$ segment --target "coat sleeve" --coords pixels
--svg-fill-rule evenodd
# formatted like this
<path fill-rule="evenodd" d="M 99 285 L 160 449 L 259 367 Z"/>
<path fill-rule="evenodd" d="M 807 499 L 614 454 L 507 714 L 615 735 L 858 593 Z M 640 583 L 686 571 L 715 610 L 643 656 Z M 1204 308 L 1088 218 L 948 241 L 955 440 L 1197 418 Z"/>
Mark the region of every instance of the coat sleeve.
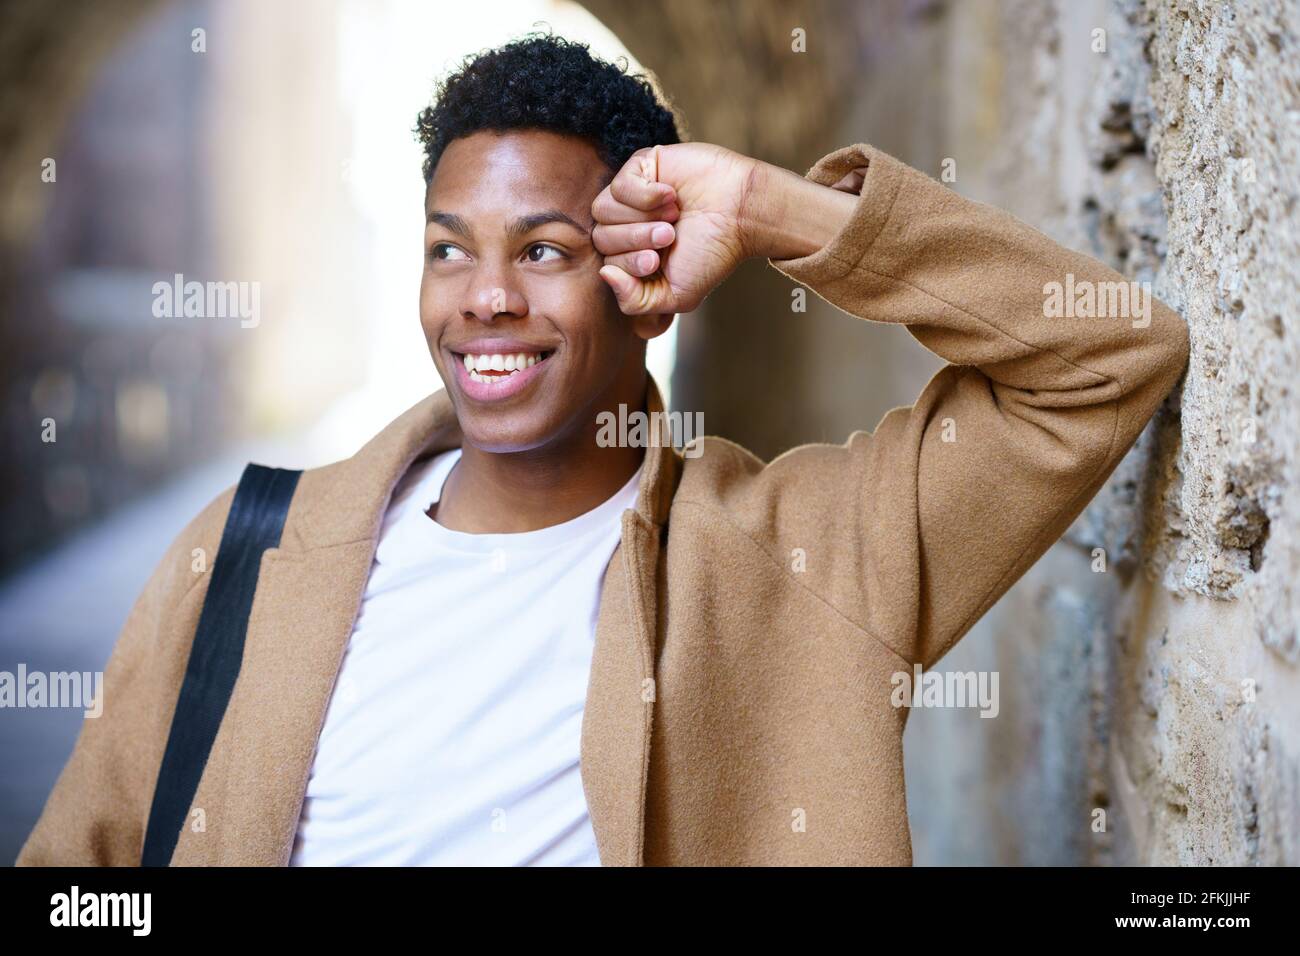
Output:
<path fill-rule="evenodd" d="M 172 542 L 135 602 L 113 648 L 103 674 L 101 714 L 84 718 L 75 746 L 16 862 L 17 866 L 139 866 L 144 834 L 156 781 L 217 545 L 235 491 L 232 486 L 211 502 Z M 194 549 L 203 549 L 203 562 L 196 568 Z"/>
<path fill-rule="evenodd" d="M 778 481 L 783 475 L 826 506 L 811 518 L 836 552 L 807 584 L 911 663 L 936 662 L 1066 529 L 1108 477 L 1183 373 L 1189 353 L 1188 327 L 1178 314 L 1149 295 L 1125 302 L 1134 285 L 1096 259 L 1067 249 L 1004 211 L 968 199 L 875 148 L 859 143 L 823 157 L 806 177 L 825 186 L 862 179 L 851 217 L 828 244 L 809 256 L 771 264 L 845 312 L 864 319 L 903 324 L 920 343 L 950 363 L 935 375 L 912 406 L 889 411 L 872 433 L 856 432 L 843 446 L 796 449 L 766 467 Z"/>

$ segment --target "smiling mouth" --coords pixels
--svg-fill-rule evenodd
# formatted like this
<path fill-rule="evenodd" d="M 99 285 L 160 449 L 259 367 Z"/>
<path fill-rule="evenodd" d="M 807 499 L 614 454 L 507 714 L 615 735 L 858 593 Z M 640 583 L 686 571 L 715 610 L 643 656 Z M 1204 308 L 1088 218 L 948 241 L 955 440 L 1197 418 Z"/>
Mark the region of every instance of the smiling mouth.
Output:
<path fill-rule="evenodd" d="M 469 378 L 474 381 L 490 384 L 501 384 L 528 368 L 544 361 L 554 354 L 554 350 L 534 352 L 473 354 L 452 353 L 464 366 Z"/>

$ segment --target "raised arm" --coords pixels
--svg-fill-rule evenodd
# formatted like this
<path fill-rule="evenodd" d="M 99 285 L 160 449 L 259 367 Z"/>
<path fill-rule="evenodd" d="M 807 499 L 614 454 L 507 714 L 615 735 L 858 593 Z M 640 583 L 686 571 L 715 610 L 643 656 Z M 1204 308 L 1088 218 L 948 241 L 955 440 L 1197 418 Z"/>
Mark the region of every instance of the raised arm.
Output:
<path fill-rule="evenodd" d="M 862 473 L 861 532 L 868 543 L 866 574 L 890 600 L 875 600 L 865 611 L 874 632 L 900 642 L 907 658 L 929 664 L 938 659 L 1065 530 L 1102 485 L 1184 371 L 1189 350 L 1187 326 L 1176 313 L 1099 261 L 1068 249 L 1001 210 L 962 197 L 881 151 L 858 144 L 830 154 L 808 174 L 809 184 L 828 185 L 861 175 L 860 195 L 848 220 L 828 243 L 800 257 L 774 258 L 773 265 L 845 311 L 871 320 L 902 323 L 917 340 L 950 363 L 928 384 L 912 407 L 892 410 L 855 450 Z"/>
<path fill-rule="evenodd" d="M 663 147 L 654 170 L 673 187 L 678 222 L 716 220 L 734 209 L 736 244 L 748 255 L 767 256 L 774 266 L 854 317 L 906 325 L 916 339 L 948 362 L 910 407 L 894 409 L 870 432 L 855 432 L 843 446 L 806 446 L 782 456 L 754 475 L 751 495 L 770 496 L 769 507 L 744 509 L 769 523 L 746 530 L 779 552 L 816 541 L 825 558 L 806 584 L 909 661 L 933 664 L 1067 528 L 1102 484 L 1179 378 L 1189 354 L 1187 326 L 1177 314 L 1092 257 L 1067 249 L 1004 211 L 966 199 L 879 150 L 859 143 L 827 155 L 804 177 L 758 163 L 746 169 L 735 206 L 727 207 L 715 194 L 735 194 L 736 186 L 697 186 L 688 171 L 675 183 L 671 147 Z M 607 275 L 625 311 L 686 311 L 703 298 L 690 268 L 674 268 L 673 256 L 693 257 L 669 248 L 659 276 Z M 697 228 L 708 262 L 728 245 Z M 702 195 L 715 205 L 712 218 L 691 207 Z M 688 236 L 679 224 L 677 245 Z"/>

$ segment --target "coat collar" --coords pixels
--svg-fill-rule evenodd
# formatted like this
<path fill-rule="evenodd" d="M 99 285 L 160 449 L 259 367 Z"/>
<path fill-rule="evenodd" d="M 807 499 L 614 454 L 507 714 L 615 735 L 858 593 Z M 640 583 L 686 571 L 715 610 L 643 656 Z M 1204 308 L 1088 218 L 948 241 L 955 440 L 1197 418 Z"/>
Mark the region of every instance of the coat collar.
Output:
<path fill-rule="evenodd" d="M 369 576 L 383 515 L 396 484 L 416 460 L 460 444 L 462 436 L 448 395 L 440 390 L 411 408 L 346 461 L 303 473 L 279 547 L 265 553 L 247 633 L 242 671 L 209 764 L 213 776 L 196 796 L 196 805 L 221 806 L 220 825 L 205 835 L 183 830 L 172 864 L 287 865 L 319 737 Z M 636 507 L 623 513 L 622 538 L 606 571 L 582 729 L 581 757 L 582 779 L 603 865 L 639 865 L 643 860 L 645 799 L 654 695 L 656 640 L 660 619 L 661 536 L 683 464 L 665 427 L 647 449 Z M 664 411 L 656 383 L 648 377 L 647 412 Z"/>
<path fill-rule="evenodd" d="M 421 400 L 387 426 L 350 458 L 319 470 L 319 492 L 304 498 L 303 504 L 291 511 L 281 549 L 305 551 L 377 538 L 387 503 L 396 485 L 414 462 L 461 445 L 463 438 L 450 397 L 444 388 Z M 681 456 L 671 446 L 671 437 L 662 417 L 655 439 L 647 449 L 635 511 L 653 525 L 665 524 L 681 467 Z M 646 410 L 652 417 L 665 411 L 659 387 L 647 372 Z M 303 479 L 314 486 L 310 471 Z"/>

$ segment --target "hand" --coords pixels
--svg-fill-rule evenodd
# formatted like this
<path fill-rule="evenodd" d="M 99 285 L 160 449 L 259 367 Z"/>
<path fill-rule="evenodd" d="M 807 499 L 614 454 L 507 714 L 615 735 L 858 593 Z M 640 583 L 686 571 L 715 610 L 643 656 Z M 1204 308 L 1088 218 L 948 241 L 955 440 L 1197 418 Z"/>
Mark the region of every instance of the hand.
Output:
<path fill-rule="evenodd" d="M 745 201 L 763 164 L 725 148 L 703 143 L 683 143 L 637 150 L 593 204 L 593 244 L 606 260 L 599 273 L 613 290 L 622 312 L 629 315 L 690 312 L 750 254 L 743 226 Z"/>

